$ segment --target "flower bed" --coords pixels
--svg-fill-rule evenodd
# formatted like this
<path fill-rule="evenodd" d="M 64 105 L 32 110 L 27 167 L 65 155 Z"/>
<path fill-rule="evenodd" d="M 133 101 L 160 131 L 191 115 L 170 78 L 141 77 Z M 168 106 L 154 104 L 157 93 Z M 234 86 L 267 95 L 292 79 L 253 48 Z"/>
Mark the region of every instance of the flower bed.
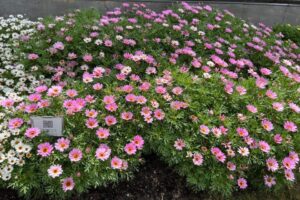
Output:
<path fill-rule="evenodd" d="M 152 151 L 159 155 L 182 175 L 186 177 L 189 184 L 196 189 L 219 193 L 227 196 L 237 189 L 256 188 L 279 189 L 294 182 L 299 160 L 299 89 L 300 75 L 299 58 L 299 47 L 294 43 L 282 41 L 281 36 L 262 24 L 257 27 L 235 17 L 230 12 L 214 10 L 209 6 L 192 6 L 184 3 L 179 7 L 158 13 L 148 9 L 142 4 L 129 5 L 125 3 L 122 9 L 117 8 L 101 16 L 94 10 L 84 12 L 78 11 L 59 17 L 46 19 L 37 23 L 35 32 L 32 36 L 20 37 L 19 60 L 28 72 L 35 66 L 36 70 L 30 72 L 36 77 L 42 75 L 52 80 L 52 84 L 42 80 L 36 88 L 19 103 L 8 97 L 1 101 L 2 109 L 6 111 L 7 126 L 13 133 L 2 139 L 3 146 L 1 165 L 1 176 L 6 185 L 19 190 L 23 194 L 27 195 L 48 193 L 54 198 L 71 196 L 73 191 L 81 193 L 87 189 L 132 177 L 141 161 L 141 153 Z M 58 138 L 49 136 L 44 132 L 30 125 L 30 116 L 64 116 L 64 129 L 63 136 Z M 21 161 L 21 166 L 11 167 Z M 10 175 L 5 178 L 3 171 Z"/>

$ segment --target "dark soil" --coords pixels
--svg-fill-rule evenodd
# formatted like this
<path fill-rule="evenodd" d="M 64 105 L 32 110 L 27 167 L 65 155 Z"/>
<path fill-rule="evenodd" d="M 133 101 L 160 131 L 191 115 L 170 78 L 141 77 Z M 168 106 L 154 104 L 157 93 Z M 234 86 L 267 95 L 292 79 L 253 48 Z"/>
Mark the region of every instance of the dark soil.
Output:
<path fill-rule="evenodd" d="M 75 198 L 75 197 L 71 200 L 197 200 L 203 200 L 216 199 L 204 193 L 194 193 L 186 186 L 186 182 L 184 178 L 179 176 L 173 169 L 167 166 L 164 162 L 160 161 L 158 157 L 154 155 L 145 156 L 145 163 L 136 174 L 135 178 L 128 182 L 123 182 L 117 185 L 112 185 L 106 188 L 102 188 L 91 190 L 87 193 Z M 272 200 L 276 199 L 284 200 L 291 199 L 300 200 L 300 192 L 299 194 L 300 187 L 298 183 L 293 190 L 287 190 L 277 194 L 266 194 L 262 192 L 250 191 L 236 193 L 233 198 L 237 200 Z M 12 190 L 0 190 L 0 200 L 23 200 L 18 197 L 16 191 Z"/>

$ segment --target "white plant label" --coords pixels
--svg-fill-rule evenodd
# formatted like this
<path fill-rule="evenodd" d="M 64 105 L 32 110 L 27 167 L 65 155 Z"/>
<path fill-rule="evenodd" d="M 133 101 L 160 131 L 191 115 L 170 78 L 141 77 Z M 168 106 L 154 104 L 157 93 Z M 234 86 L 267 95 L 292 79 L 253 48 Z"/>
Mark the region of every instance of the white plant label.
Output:
<path fill-rule="evenodd" d="M 54 136 L 58 137 L 62 136 L 63 128 L 63 117 L 49 116 L 32 116 L 31 118 L 30 116 L 32 127 L 34 127 L 39 129 L 43 132 L 50 136 Z"/>

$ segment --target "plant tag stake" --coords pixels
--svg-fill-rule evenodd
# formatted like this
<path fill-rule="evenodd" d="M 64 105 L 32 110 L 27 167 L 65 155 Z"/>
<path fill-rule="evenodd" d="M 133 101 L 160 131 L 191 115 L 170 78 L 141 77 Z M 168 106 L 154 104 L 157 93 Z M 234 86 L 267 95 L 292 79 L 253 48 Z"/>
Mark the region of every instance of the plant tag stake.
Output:
<path fill-rule="evenodd" d="M 32 116 L 31 118 L 30 116 L 32 127 L 38 128 L 45 133 L 50 136 L 54 136 L 58 137 L 62 136 L 63 128 L 63 117 L 49 116 Z"/>

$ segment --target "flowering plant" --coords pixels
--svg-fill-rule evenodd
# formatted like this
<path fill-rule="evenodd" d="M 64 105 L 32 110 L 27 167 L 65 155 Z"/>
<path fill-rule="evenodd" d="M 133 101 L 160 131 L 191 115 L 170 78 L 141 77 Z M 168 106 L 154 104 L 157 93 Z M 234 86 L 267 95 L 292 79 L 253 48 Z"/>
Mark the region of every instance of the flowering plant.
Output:
<path fill-rule="evenodd" d="M 282 35 L 273 33 L 272 29 L 262 24 L 258 27 L 249 24 L 235 17 L 231 12 L 214 10 L 209 6 L 191 5 L 183 2 L 181 7 L 157 12 L 147 9 L 144 4 L 135 4 L 131 7 L 125 2 L 123 9 L 117 8 L 100 17 L 96 11 L 82 12 L 78 11 L 59 17 L 47 19 L 38 23 L 36 28 L 37 32 L 28 40 L 23 40 L 20 46 L 21 61 L 27 71 L 32 66 L 38 66 L 37 74 L 44 74 L 54 82 L 51 86 L 41 85 L 22 102 L 16 103 L 8 97 L 1 101 L 2 107 L 13 112 L 8 126 L 23 136 L 15 145 L 22 144 L 22 158 L 28 157 L 24 166 L 18 167 L 12 172 L 15 178 L 7 183 L 27 195 L 31 189 L 61 197 L 61 191 L 70 196 L 70 190 L 81 192 L 90 187 L 107 184 L 132 175 L 133 171 L 139 164 L 142 150 L 152 150 L 177 169 L 180 174 L 187 177 L 187 182 L 197 189 L 206 190 L 228 196 L 236 189 L 263 186 L 276 189 L 294 183 L 296 168 L 299 162 L 299 94 L 300 71 L 299 62 L 299 47 L 294 43 L 282 41 Z M 50 137 L 43 131 L 30 126 L 28 120 L 31 115 L 42 115 L 63 116 L 65 123 L 63 137 L 59 138 Z M 10 166 L 4 158 L 1 166 Z M 33 170 L 40 179 L 32 177 Z M 45 191 L 41 190 L 42 186 L 46 186 Z M 24 140 L 28 146 L 23 145 Z"/>

